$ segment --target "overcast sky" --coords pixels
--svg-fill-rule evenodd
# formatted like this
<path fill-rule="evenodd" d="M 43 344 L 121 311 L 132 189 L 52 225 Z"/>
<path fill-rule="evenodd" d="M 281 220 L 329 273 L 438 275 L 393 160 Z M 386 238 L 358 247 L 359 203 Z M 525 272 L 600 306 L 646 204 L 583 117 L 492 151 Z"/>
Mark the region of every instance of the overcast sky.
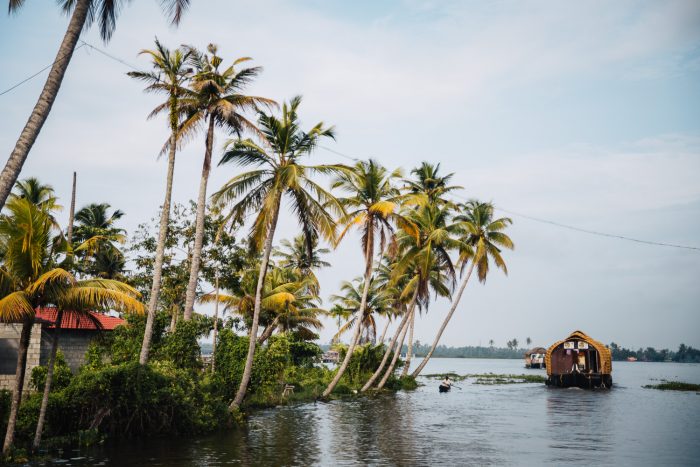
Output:
<path fill-rule="evenodd" d="M 152 46 L 155 35 L 168 46 L 218 44 L 220 54 L 228 60 L 249 55 L 265 70 L 248 92 L 281 101 L 303 93 L 301 115 L 307 127 L 321 120 L 336 126 L 338 138 L 327 147 L 357 157 L 374 157 L 388 167 L 410 169 L 424 160 L 440 163 L 464 189 L 461 195 L 490 201 L 509 211 L 599 231 L 654 241 L 700 246 L 700 1 L 614 2 L 320 1 L 220 1 L 195 1 L 178 29 L 169 27 L 156 2 L 134 2 L 124 8 L 113 39 L 105 46 L 92 29 L 82 38 L 135 66 L 146 68 L 150 65 L 137 51 Z M 677 347 L 680 342 L 700 347 L 700 251 L 651 246 L 579 233 L 512 215 L 516 250 L 506 254 L 509 276 L 493 271 L 485 284 L 471 283 L 441 342 L 450 345 L 487 345 L 490 338 L 502 346 L 513 337 L 545 346 L 578 328 L 603 341 L 629 346 Z M 127 67 L 85 47 L 75 53 L 55 105 L 22 173 L 52 184 L 67 206 L 69 202 L 71 171 L 78 170 L 78 205 L 105 201 L 126 212 L 122 225 L 130 230 L 156 215 L 164 190 L 165 161 L 155 157 L 168 134 L 165 120 L 146 121 L 146 114 L 163 98 L 142 94 L 142 85 L 126 77 Z M 31 1 L 16 16 L 0 15 L 0 92 L 52 62 L 68 21 L 51 2 Z M 43 85 L 46 73 L 0 98 L 0 154 L 9 155 Z M 362 274 L 361 251 L 356 237 L 349 237 L 329 258 L 334 267 L 320 273 L 324 297 L 336 292 L 340 281 Z M 196 197 L 204 142 L 195 139 L 177 157 L 174 197 L 179 203 Z M 416 339 L 430 343 L 450 303 L 437 300 L 416 324 Z M 238 171 L 234 166 L 214 169 L 209 187 L 216 189 Z M 277 239 L 297 235 L 296 224 L 283 217 Z M 321 148 L 311 158 L 317 162 L 348 162 Z M 335 326 L 330 321 L 320 336 L 325 343 L 331 338 Z M 217 157 L 226 134 L 216 139 Z"/>

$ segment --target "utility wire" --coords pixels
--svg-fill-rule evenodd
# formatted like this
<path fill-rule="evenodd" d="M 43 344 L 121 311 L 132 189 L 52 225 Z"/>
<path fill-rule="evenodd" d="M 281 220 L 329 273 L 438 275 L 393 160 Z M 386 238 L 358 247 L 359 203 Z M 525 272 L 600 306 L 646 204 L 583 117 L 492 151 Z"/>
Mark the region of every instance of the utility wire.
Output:
<path fill-rule="evenodd" d="M 0 91 L 0 96 L 4 95 L 19 87 L 20 86 L 38 76 L 45 71 L 53 66 L 59 61 L 63 59 L 69 53 L 65 53 L 55 58 L 53 62 L 49 64 L 37 72 L 20 81 L 14 85 L 1 92 Z M 89 44 L 83 43 L 76 47 L 73 51 L 74 52 L 78 50 L 84 46 Z"/>
<path fill-rule="evenodd" d="M 609 238 L 613 238 L 642 244 L 700 251 L 700 247 L 698 247 L 645 240 L 614 234 L 586 229 L 565 224 L 558 222 L 531 216 L 515 212 L 495 205 L 494 208 L 506 213 L 534 221 L 567 229 L 583 233 Z M 134 70 L 138 70 L 138 68 L 115 56 L 80 39 L 81 44 L 73 50 L 77 50 L 85 46 L 97 52 Z M 36 73 L 28 77 L 0 93 L 1 96 L 9 92 L 37 76 L 50 67 L 64 56 L 60 56 L 53 62 L 40 70 Z M 334 154 L 357 163 L 361 158 L 351 156 L 330 148 L 323 146 L 318 146 L 323 149 Z M 457 194 L 453 194 L 462 199 L 466 200 L 468 199 Z"/>
<path fill-rule="evenodd" d="M 614 238 L 644 244 L 658 246 L 670 247 L 689 250 L 700 251 L 699 247 L 644 240 L 620 235 L 586 229 L 569 225 L 554 221 L 531 216 L 506 209 L 499 206 L 494 206 L 494 208 L 508 214 L 524 218 L 530 220 L 563 228 L 582 233 L 610 238 Z M 359 159 L 331 149 L 324 146 L 319 146 L 323 149 L 350 160 L 356 161 Z M 451 193 L 455 196 L 467 201 L 469 199 L 456 193 Z"/>

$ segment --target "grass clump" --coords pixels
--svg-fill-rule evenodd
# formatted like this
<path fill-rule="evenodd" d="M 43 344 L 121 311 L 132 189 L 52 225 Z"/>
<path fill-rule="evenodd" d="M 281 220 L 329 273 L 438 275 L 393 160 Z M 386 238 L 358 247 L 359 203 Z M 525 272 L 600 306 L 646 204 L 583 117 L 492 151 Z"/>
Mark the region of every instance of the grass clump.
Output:
<path fill-rule="evenodd" d="M 487 385 L 520 384 L 531 383 L 543 383 L 547 380 L 544 376 L 533 374 L 523 374 L 519 375 L 509 374 L 496 374 L 492 373 L 459 375 L 455 373 L 444 373 L 442 374 L 433 374 L 425 375 L 425 377 L 438 380 L 442 380 L 445 376 L 449 376 L 454 382 L 459 382 L 471 379 L 473 380 L 472 384 Z"/>
<path fill-rule="evenodd" d="M 664 390 L 683 391 L 695 391 L 700 392 L 700 384 L 696 384 L 684 382 L 676 381 L 665 381 L 661 383 L 653 385 L 646 385 L 642 387 L 650 389 Z"/>

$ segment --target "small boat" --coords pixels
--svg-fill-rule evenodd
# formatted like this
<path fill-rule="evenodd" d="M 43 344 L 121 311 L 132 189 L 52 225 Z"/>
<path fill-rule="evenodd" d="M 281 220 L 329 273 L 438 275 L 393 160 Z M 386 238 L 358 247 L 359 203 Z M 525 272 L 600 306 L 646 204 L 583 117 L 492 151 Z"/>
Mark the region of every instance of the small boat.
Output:
<path fill-rule="evenodd" d="M 450 391 L 451 390 L 451 386 L 440 384 L 439 387 L 439 392 L 441 393 L 445 393 Z"/>
<path fill-rule="evenodd" d="M 547 349 L 541 347 L 537 347 L 528 351 L 524 354 L 525 360 L 525 368 L 536 369 L 545 368 L 545 364 L 544 361 Z"/>
<path fill-rule="evenodd" d="M 636 357 L 632 356 L 629 357 L 628 356 L 626 360 L 629 362 L 636 362 L 638 359 Z"/>

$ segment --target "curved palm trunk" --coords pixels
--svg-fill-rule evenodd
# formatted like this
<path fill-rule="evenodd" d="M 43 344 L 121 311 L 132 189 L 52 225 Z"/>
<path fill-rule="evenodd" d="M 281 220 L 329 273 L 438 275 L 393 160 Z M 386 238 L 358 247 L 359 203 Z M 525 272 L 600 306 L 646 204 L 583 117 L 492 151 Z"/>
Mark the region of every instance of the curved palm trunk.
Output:
<path fill-rule="evenodd" d="M 421 372 L 433 354 L 446 327 L 457 307 L 474 268 L 474 262 L 472 262 L 461 284 L 458 292 L 447 315 L 440 328 L 427 355 L 412 374 L 412 377 L 417 377 Z"/>
<path fill-rule="evenodd" d="M 55 362 L 58 346 L 62 320 L 63 310 L 58 310 L 55 324 L 56 330 L 52 344 L 50 355 L 47 367 L 47 372 L 45 384 L 36 430 L 32 446 L 33 451 L 39 448 L 44 427 L 49 397 L 53 379 L 55 366 Z"/>
<path fill-rule="evenodd" d="M 387 319 L 387 322 L 384 328 L 380 338 L 377 342 L 378 344 L 382 344 L 383 343 L 389 326 L 391 322 L 390 319 Z"/>
<path fill-rule="evenodd" d="M 12 151 L 0 176 L 0 208 L 3 207 L 12 188 L 17 180 L 30 151 L 38 136 L 50 112 L 59 91 L 64 76 L 73 54 L 86 20 L 91 0 L 78 0 L 76 4 L 67 29 L 57 54 L 39 98 Z"/>
<path fill-rule="evenodd" d="M 404 367 L 401 374 L 402 377 L 406 376 L 412 359 L 413 343 L 414 328 L 415 316 L 415 309 L 411 314 L 408 335 L 408 342 L 407 355 Z"/>
<path fill-rule="evenodd" d="M 77 177 L 77 173 L 73 171 L 72 189 L 71 200 L 67 233 L 66 239 L 69 246 L 72 250 L 72 242 L 74 223 L 75 209 L 76 191 Z"/>
<path fill-rule="evenodd" d="M 279 317 L 276 317 L 271 324 L 266 327 L 258 339 L 258 344 L 263 344 L 273 333 L 279 322 Z"/>
<path fill-rule="evenodd" d="M 371 387 L 382 372 L 402 331 L 404 329 L 408 319 L 409 312 L 405 312 L 403 316 L 385 352 L 382 360 L 379 366 L 361 389 L 363 393 Z M 416 299 L 413 297 L 412 302 Z"/>
<path fill-rule="evenodd" d="M 365 253 L 366 265 L 365 264 L 364 285 L 360 306 L 357 316 L 357 324 L 354 334 L 342 363 L 333 379 L 323 393 L 322 397 L 328 397 L 340 380 L 347 369 L 353 353 L 361 335 L 363 318 L 366 308 L 371 276 L 373 267 L 374 247 L 374 227 L 371 223 L 368 231 L 368 235 Z"/>
<path fill-rule="evenodd" d="M 219 274 L 217 268 L 215 279 L 215 295 L 216 299 L 215 304 L 215 312 L 214 321 L 213 338 L 212 355 L 211 366 L 211 370 L 212 374 L 215 370 L 216 358 L 216 351 L 218 332 L 219 306 Z"/>
<path fill-rule="evenodd" d="M 33 317 L 24 319 L 20 336 L 14 389 L 3 448 L 3 456 L 7 455 L 14 441 L 14 437 L 17 417 L 23 391 L 26 368 L 27 353 L 30 340 L 33 323 Z"/>
<path fill-rule="evenodd" d="M 148 361 L 152 338 L 154 321 L 159 298 L 162 281 L 162 271 L 163 267 L 166 241 L 168 230 L 169 219 L 174 173 L 176 149 L 177 140 L 176 135 L 177 127 L 172 131 L 169 151 L 166 184 L 165 197 L 162 208 L 159 229 L 159 234 L 154 267 L 152 284 L 145 328 L 139 360 L 141 365 L 145 365 Z"/>
<path fill-rule="evenodd" d="M 241 382 L 237 393 L 231 405 L 232 409 L 240 406 L 245 396 L 252 372 L 253 361 L 257 340 L 257 335 L 260 311 L 261 311 L 262 294 L 274 237 L 278 219 L 281 199 L 278 197 L 265 242 L 256 289 L 253 318 L 249 336 L 249 347 Z"/>
<path fill-rule="evenodd" d="M 202 253 L 203 243 L 207 185 L 211 166 L 212 149 L 214 134 L 214 120 L 212 115 L 209 119 L 209 126 L 206 139 L 206 148 L 200 184 L 197 206 L 195 233 L 195 241 L 192 256 L 192 260 L 188 285 L 186 295 L 183 317 L 185 321 L 189 320 L 192 316 L 195 298 Z"/>
<path fill-rule="evenodd" d="M 409 328 L 408 321 L 404 325 L 403 329 L 399 338 L 397 341 L 397 344 L 391 362 L 384 375 L 378 384 L 376 389 L 382 389 L 386 383 L 388 379 L 393 373 L 394 368 L 399 356 L 400 356 L 401 352 L 408 328 Z M 410 314 L 413 314 L 413 309 L 411 309 Z"/>

